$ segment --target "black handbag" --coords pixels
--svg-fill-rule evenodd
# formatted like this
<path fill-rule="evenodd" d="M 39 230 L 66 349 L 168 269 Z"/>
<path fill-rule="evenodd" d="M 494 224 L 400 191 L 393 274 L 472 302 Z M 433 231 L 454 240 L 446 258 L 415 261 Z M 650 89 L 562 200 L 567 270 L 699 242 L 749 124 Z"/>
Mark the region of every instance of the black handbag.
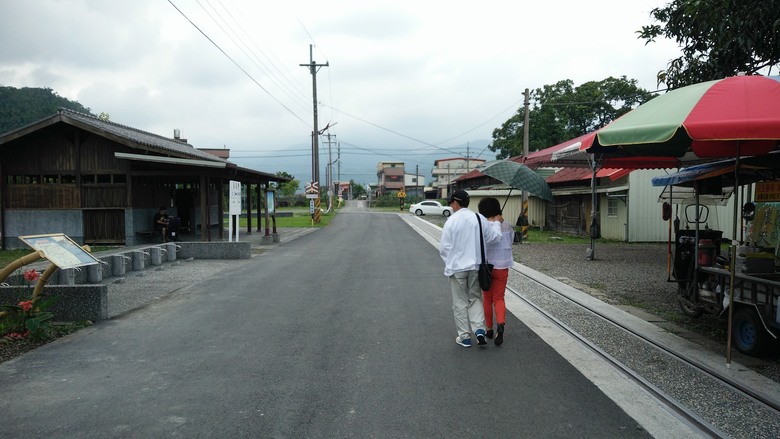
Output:
<path fill-rule="evenodd" d="M 492 284 L 492 273 L 493 265 L 487 263 L 485 256 L 484 239 L 482 232 L 481 221 L 479 217 L 479 214 L 475 213 L 477 217 L 479 229 L 481 256 L 481 260 L 478 271 L 478 280 L 480 287 L 483 291 L 489 291 Z"/>

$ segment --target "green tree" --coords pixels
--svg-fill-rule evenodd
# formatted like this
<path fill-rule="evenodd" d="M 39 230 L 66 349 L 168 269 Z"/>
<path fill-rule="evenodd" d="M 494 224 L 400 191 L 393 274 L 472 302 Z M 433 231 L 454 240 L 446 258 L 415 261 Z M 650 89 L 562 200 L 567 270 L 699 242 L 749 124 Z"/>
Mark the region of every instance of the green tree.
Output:
<path fill-rule="evenodd" d="M 300 182 L 291 175 L 286 172 L 282 171 L 275 174 L 281 177 L 292 179 L 289 181 L 281 184 L 279 188 L 282 196 L 287 198 L 292 206 L 293 202 L 293 199 L 300 186 Z"/>
<path fill-rule="evenodd" d="M 5 86 L 0 86 L 0 134 L 15 130 L 56 114 L 59 108 L 65 108 L 91 115 L 90 109 L 77 102 L 61 97 L 50 88 L 17 88 Z"/>
<path fill-rule="evenodd" d="M 667 6 L 652 9 L 650 15 L 658 24 L 645 25 L 636 33 L 649 44 L 662 36 L 676 41 L 682 47 L 682 55 L 670 61 L 665 70 L 659 71 L 657 78 L 659 84 L 663 83 L 672 89 L 695 83 L 732 76 L 739 72 L 754 73 L 780 65 L 780 0 L 672 0 Z"/>
<path fill-rule="evenodd" d="M 602 127 L 639 105 L 653 98 L 651 93 L 637 86 L 637 81 L 623 76 L 619 78 L 609 77 L 601 81 L 591 81 L 575 87 L 573 81 L 566 79 L 551 85 L 546 85 L 530 92 L 529 125 L 529 152 L 546 148 Z M 488 147 L 499 159 L 522 155 L 524 107 L 520 107 L 517 112 L 500 127 L 493 130 L 493 141 Z"/>
<path fill-rule="evenodd" d="M 367 193 L 364 185 L 358 183 L 353 180 L 350 180 L 350 184 L 352 195 L 355 199 L 361 196 L 367 195 Z"/>

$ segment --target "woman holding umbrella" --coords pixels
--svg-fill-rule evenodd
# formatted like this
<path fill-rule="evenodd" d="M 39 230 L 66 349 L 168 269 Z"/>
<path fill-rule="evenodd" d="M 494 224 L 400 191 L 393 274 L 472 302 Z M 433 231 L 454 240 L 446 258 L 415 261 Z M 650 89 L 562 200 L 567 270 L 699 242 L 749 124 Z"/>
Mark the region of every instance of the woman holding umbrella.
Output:
<path fill-rule="evenodd" d="M 502 239 L 495 244 L 485 243 L 486 258 L 494 267 L 492 273 L 492 283 L 489 291 L 483 291 L 483 304 L 488 338 L 492 339 L 494 335 L 494 312 L 496 326 L 494 343 L 499 347 L 503 342 L 503 338 L 506 320 L 505 292 L 509 270 L 513 262 L 512 245 L 514 236 L 514 232 L 511 225 L 501 220 L 502 213 L 499 201 L 495 198 L 489 197 L 481 200 L 478 205 L 479 213 L 488 218 L 494 217 L 501 222 Z"/>

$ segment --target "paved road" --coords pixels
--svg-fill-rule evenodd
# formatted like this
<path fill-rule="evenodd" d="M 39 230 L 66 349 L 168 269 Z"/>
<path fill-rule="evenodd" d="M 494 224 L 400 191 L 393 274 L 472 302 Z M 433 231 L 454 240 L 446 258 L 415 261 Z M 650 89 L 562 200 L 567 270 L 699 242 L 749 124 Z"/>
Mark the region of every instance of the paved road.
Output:
<path fill-rule="evenodd" d="M 0 437 L 71 437 L 88 438 L 123 437 L 440 438 L 463 437 L 649 437 L 649 433 L 514 316 L 509 316 L 507 341 L 503 346 L 465 349 L 456 345 L 450 295 L 436 249 L 417 235 L 398 215 L 345 210 L 326 228 L 280 246 L 207 280 L 182 289 L 135 311 L 124 314 L 0 365 Z"/>

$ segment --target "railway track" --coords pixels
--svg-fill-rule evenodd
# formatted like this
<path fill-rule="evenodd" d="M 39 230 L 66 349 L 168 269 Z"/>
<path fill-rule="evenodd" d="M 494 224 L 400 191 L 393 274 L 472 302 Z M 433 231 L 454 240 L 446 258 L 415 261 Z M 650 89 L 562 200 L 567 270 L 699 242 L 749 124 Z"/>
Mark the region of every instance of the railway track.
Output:
<path fill-rule="evenodd" d="M 753 374 L 738 365 L 726 367 L 722 358 L 717 358 L 702 349 L 691 349 L 690 344 L 646 322 L 641 322 L 610 306 L 555 279 L 516 264 L 510 277 L 507 294 L 519 300 L 651 395 L 658 401 L 704 436 L 711 437 L 757 438 L 762 437 L 773 438 L 780 437 L 780 392 L 777 385 L 769 380 L 757 380 L 745 379 Z M 437 246 L 442 229 L 421 219 L 406 217 L 405 220 L 433 245 Z"/>

